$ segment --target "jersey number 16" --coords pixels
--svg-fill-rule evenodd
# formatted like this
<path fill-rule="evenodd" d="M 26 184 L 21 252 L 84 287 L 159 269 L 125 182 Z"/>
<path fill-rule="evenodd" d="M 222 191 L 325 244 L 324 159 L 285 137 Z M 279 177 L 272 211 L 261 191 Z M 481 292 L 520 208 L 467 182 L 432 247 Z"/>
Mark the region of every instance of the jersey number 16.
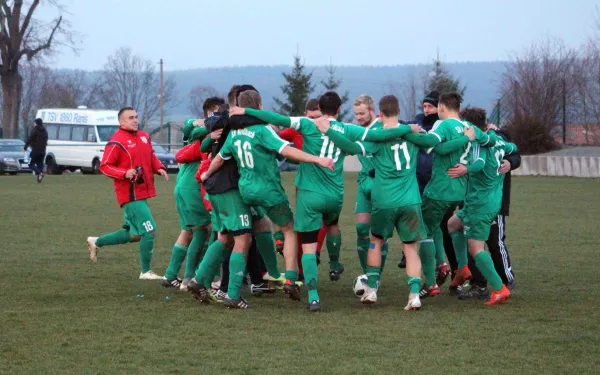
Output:
<path fill-rule="evenodd" d="M 252 148 L 249 142 L 242 142 L 238 140 L 233 143 L 237 148 L 239 161 L 242 168 L 246 168 L 252 169 L 254 165 L 253 157 L 251 152 Z"/>

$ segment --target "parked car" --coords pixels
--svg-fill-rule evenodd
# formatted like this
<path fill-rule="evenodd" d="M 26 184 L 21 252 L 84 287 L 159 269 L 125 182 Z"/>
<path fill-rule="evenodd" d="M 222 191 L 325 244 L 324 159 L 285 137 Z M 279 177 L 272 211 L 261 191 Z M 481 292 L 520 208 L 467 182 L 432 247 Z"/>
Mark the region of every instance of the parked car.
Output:
<path fill-rule="evenodd" d="M 170 152 L 165 148 L 163 146 L 153 142 L 152 143 L 153 148 L 157 157 L 166 168 L 169 173 L 177 173 L 180 167 L 175 158 L 175 154 Z"/>
<path fill-rule="evenodd" d="M 8 173 L 12 175 L 15 175 L 20 172 L 31 172 L 28 161 L 29 152 L 24 151 L 25 144 L 22 140 L 16 139 L 0 139 L 0 174 Z"/>

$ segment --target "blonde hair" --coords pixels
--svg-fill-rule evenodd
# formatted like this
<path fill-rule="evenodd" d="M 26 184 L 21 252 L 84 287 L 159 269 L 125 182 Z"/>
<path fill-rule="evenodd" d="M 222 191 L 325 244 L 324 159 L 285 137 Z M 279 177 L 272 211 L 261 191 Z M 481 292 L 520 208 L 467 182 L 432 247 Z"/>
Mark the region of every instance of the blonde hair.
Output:
<path fill-rule="evenodd" d="M 354 106 L 358 106 L 362 104 L 366 105 L 370 110 L 375 110 L 375 104 L 373 99 L 371 96 L 363 94 L 363 95 L 358 96 L 358 97 L 354 102 Z"/>
<path fill-rule="evenodd" d="M 237 99 L 238 103 L 238 106 L 256 109 L 259 109 L 262 103 L 261 95 L 256 91 L 252 90 L 248 90 L 241 93 Z"/>

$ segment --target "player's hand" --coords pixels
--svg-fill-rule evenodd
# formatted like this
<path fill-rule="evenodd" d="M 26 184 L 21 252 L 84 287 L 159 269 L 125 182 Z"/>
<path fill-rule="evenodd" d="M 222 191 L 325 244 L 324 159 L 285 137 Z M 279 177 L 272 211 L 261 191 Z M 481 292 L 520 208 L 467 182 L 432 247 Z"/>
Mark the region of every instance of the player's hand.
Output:
<path fill-rule="evenodd" d="M 200 178 L 202 183 L 203 183 L 211 176 L 206 172 L 205 172 L 201 174 Z"/>
<path fill-rule="evenodd" d="M 164 169 L 159 169 L 157 173 L 163 177 L 166 183 L 167 181 L 168 183 L 168 174 L 166 170 Z"/>
<path fill-rule="evenodd" d="M 193 126 L 204 126 L 204 119 L 198 119 L 193 122 Z"/>
<path fill-rule="evenodd" d="M 486 130 L 492 130 L 496 131 L 500 129 L 495 125 L 490 123 L 491 124 L 487 124 L 487 126 Z"/>
<path fill-rule="evenodd" d="M 452 168 L 448 169 L 447 174 L 452 178 L 457 178 L 466 174 L 467 172 L 467 168 L 465 165 L 461 164 L 457 164 Z"/>
<path fill-rule="evenodd" d="M 315 123 L 320 132 L 325 133 L 329 130 L 330 126 L 330 122 L 328 117 L 323 116 L 314 120 Z"/>
<path fill-rule="evenodd" d="M 464 135 L 468 136 L 471 141 L 473 141 L 475 138 L 476 134 L 474 126 L 468 126 L 470 127 L 466 127 L 464 131 Z"/>
<path fill-rule="evenodd" d="M 500 173 L 498 174 L 505 174 L 511 170 L 511 166 L 509 162 L 507 160 L 503 160 L 498 172 Z"/>
<path fill-rule="evenodd" d="M 411 129 L 412 133 L 421 133 L 425 132 L 424 129 L 422 129 L 420 125 L 416 124 L 410 124 Z"/>
<path fill-rule="evenodd" d="M 230 107 L 229 112 L 229 116 L 242 115 L 246 114 L 245 113 L 245 108 L 236 106 L 232 106 L 234 107 Z"/>
<path fill-rule="evenodd" d="M 334 170 L 335 166 L 334 162 L 332 158 L 320 157 L 319 158 L 317 164 L 322 167 L 328 169 L 332 171 Z"/>
<path fill-rule="evenodd" d="M 210 133 L 210 138 L 213 140 L 218 140 L 220 138 L 223 131 L 223 129 L 219 129 Z"/>
<path fill-rule="evenodd" d="M 136 170 L 134 169 L 130 169 L 126 171 L 125 178 L 130 180 L 134 180 L 137 174 Z"/>

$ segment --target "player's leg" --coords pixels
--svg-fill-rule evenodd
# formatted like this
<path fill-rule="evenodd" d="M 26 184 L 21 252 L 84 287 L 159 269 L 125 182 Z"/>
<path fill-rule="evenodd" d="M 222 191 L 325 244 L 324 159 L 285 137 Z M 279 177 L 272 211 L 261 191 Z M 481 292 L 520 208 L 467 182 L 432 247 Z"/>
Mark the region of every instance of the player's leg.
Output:
<path fill-rule="evenodd" d="M 449 220 L 454 214 L 456 210 L 456 205 L 452 205 L 446 212 L 441 222 L 440 226 L 442 233 L 442 237 L 443 249 L 450 267 L 451 273 L 453 277 L 458 269 L 458 264 L 456 259 L 456 255 L 454 247 L 452 238 L 449 233 L 447 224 Z M 462 205 L 459 206 L 462 207 Z"/>
<path fill-rule="evenodd" d="M 276 230 L 273 234 L 273 235 L 275 242 L 276 251 L 282 255 L 283 255 L 284 239 L 284 233 L 280 230 Z"/>
<path fill-rule="evenodd" d="M 361 299 L 361 302 L 367 304 L 373 304 L 377 302 L 377 292 L 379 287 L 380 281 L 382 257 L 381 256 L 381 249 L 384 243 L 393 233 L 396 216 L 396 209 L 382 209 L 376 208 L 372 210 L 371 221 L 371 236 L 370 243 L 367 255 L 365 271 L 368 279 L 368 287 Z"/>
<path fill-rule="evenodd" d="M 424 197 L 422 205 L 422 217 L 424 224 L 424 235 L 418 247 L 419 254 L 425 279 L 425 284 L 423 291 L 422 297 L 426 296 L 430 287 L 434 291 L 437 284 L 435 267 L 436 263 L 435 259 L 436 251 L 434 240 L 434 234 L 439 228 L 439 226 L 448 207 L 449 202 L 435 200 Z"/>
<path fill-rule="evenodd" d="M 181 290 L 186 290 L 190 280 L 194 277 L 195 273 L 204 254 L 204 245 L 208 239 L 209 233 L 208 227 L 211 221 L 211 216 L 205 207 L 201 197 L 196 189 L 190 191 L 186 190 L 181 190 L 188 213 L 187 224 L 188 228 L 191 227 L 193 236 L 191 241 L 188 247 L 186 265 L 184 275 L 184 279 L 181 286 Z"/>
<path fill-rule="evenodd" d="M 272 222 L 267 216 L 263 208 L 254 205 L 250 210 L 252 218 L 252 227 L 258 250 L 260 253 L 269 274 L 269 280 L 274 281 L 282 281 L 280 271 L 278 267 L 275 243 L 273 236 Z"/>
<path fill-rule="evenodd" d="M 419 252 L 418 243 L 425 236 L 426 230 L 422 215 L 422 206 L 417 204 L 416 205 L 404 206 L 397 209 L 395 226 L 401 241 L 403 242 L 404 253 L 406 257 L 406 271 L 408 279 L 409 293 L 408 303 L 404 310 L 419 310 L 421 306 L 419 291 L 422 281 L 420 276 L 423 269 L 422 262 L 423 258 Z M 428 296 L 434 296 L 439 294 L 439 288 L 436 283 L 429 287 L 429 292 Z M 433 253 L 429 258 L 434 258 Z"/>
<path fill-rule="evenodd" d="M 491 256 L 484 249 L 485 242 L 489 236 L 491 224 L 496 215 L 494 214 L 480 214 L 467 212 L 465 216 L 465 234 L 468 240 L 468 246 L 469 252 L 473 257 L 478 268 L 488 281 L 492 290 L 490 298 L 485 304 L 488 305 L 495 305 L 506 301 L 510 296 L 510 292 L 506 286 L 502 283 L 502 280 L 496 271 Z"/>
<path fill-rule="evenodd" d="M 277 228 L 280 228 L 284 235 L 284 246 L 283 251 L 285 262 L 285 284 L 295 284 L 298 279 L 297 252 L 298 252 L 297 243 L 297 236 L 293 229 L 293 215 L 288 201 L 285 198 L 285 201 L 275 206 L 265 208 L 267 215 L 273 222 Z"/>
<path fill-rule="evenodd" d="M 130 221 L 130 232 L 133 236 L 140 236 L 139 245 L 140 260 L 141 268 L 140 279 L 147 280 L 159 280 L 163 278 L 152 271 L 151 264 L 155 241 L 156 224 L 150 211 L 148 204 L 146 200 L 130 202 L 125 209 Z"/>
<path fill-rule="evenodd" d="M 487 286 L 488 284 L 486 279 L 477 266 L 473 257 L 469 253 L 468 258 L 468 266 L 471 273 L 471 278 L 469 284 L 469 288 L 462 288 L 457 296 L 460 300 L 489 299 L 489 290 Z"/>
<path fill-rule="evenodd" d="M 95 263 L 97 262 L 97 256 L 101 248 L 107 246 L 111 246 L 130 243 L 139 241 L 141 237 L 130 234 L 130 219 L 128 215 L 128 210 L 125 208 L 131 203 L 128 203 L 123 206 L 124 223 L 123 228 L 117 231 L 105 234 L 98 237 L 88 237 L 87 242 L 90 260 Z"/>
<path fill-rule="evenodd" d="M 187 224 L 189 221 L 189 214 L 186 207 L 183 196 L 180 191 L 179 187 L 176 187 L 174 193 L 176 208 L 178 213 L 181 232 L 173 246 L 170 261 L 162 281 L 161 282 L 164 287 L 180 288 L 182 281 L 178 276 L 181 267 L 186 257 L 191 240 L 192 242 L 193 234 L 191 229 Z"/>
<path fill-rule="evenodd" d="M 366 274 L 367 261 L 366 260 L 370 245 L 371 213 L 372 207 L 370 199 L 367 193 L 365 184 L 370 183 L 364 181 L 359 184 L 357 191 L 355 211 L 357 242 L 356 248 L 359 261 L 364 274 Z"/>
<path fill-rule="evenodd" d="M 435 247 L 436 276 L 436 280 L 437 284 L 441 286 L 445 283 L 447 279 L 450 274 L 451 269 L 449 265 L 446 261 L 446 254 L 444 244 L 444 234 L 441 227 L 436 229 L 433 235 L 433 239 Z M 446 226 L 446 233 L 447 231 L 447 220 L 442 222 L 441 226 Z"/>
<path fill-rule="evenodd" d="M 467 216 L 465 210 L 461 209 L 448 220 L 448 231 L 451 237 L 452 237 L 453 247 L 455 251 L 458 268 L 450 284 L 450 293 L 454 295 L 461 291 L 458 289 L 468 280 L 472 278 L 468 265 L 467 248 L 467 244 L 464 232 L 464 220 Z"/>
<path fill-rule="evenodd" d="M 496 270 L 502 279 L 503 282 L 511 291 L 516 284 L 507 247 L 505 243 L 505 239 L 506 219 L 505 215 L 498 215 L 491 226 L 489 239 L 486 242 Z"/>
<path fill-rule="evenodd" d="M 339 262 L 342 240 L 341 233 L 339 227 L 339 217 L 341 213 L 343 202 L 342 200 L 338 200 L 322 195 L 318 196 L 320 203 L 316 207 L 321 214 L 324 222 L 327 226 L 327 236 L 326 241 L 329 258 L 329 277 L 331 281 L 338 281 L 341 277 L 344 271 L 344 265 Z"/>

